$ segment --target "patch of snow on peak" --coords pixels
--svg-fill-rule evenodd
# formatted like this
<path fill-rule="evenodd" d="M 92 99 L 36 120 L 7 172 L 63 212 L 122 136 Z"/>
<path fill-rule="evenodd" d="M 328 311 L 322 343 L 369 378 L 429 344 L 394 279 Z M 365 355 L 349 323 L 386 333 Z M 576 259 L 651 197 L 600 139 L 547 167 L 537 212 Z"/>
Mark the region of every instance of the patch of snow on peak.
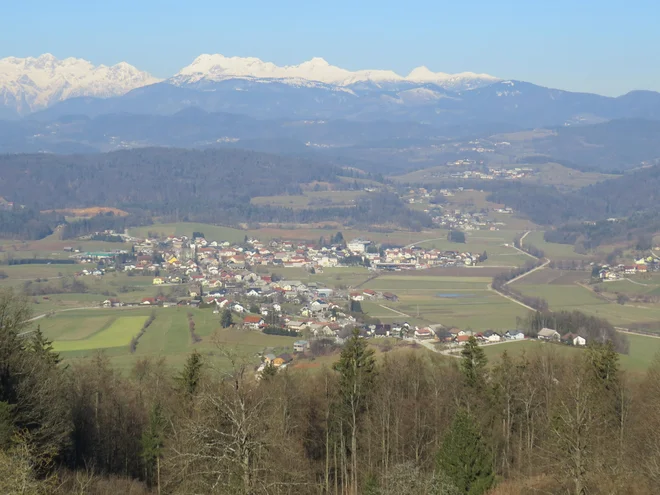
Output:
<path fill-rule="evenodd" d="M 278 80 L 290 84 L 300 84 L 301 80 L 341 86 L 347 86 L 363 82 L 380 83 L 400 82 L 431 83 L 450 89 L 469 89 L 486 85 L 499 80 L 492 76 L 467 72 L 458 74 L 434 73 L 426 67 L 415 68 L 406 78 L 390 70 L 362 70 L 352 71 L 332 65 L 322 58 L 317 57 L 297 65 L 280 66 L 252 57 L 229 57 L 219 54 L 205 54 L 199 56 L 188 66 L 184 68 L 171 79 L 174 84 L 188 84 L 204 81 L 220 81 L 233 78 Z"/>
<path fill-rule="evenodd" d="M 471 89 L 479 87 L 499 81 L 496 77 L 486 74 L 480 74 L 472 72 L 464 72 L 455 74 L 451 74 L 440 72 L 434 72 L 425 66 L 421 66 L 412 70 L 405 79 L 410 82 L 425 83 L 432 83 L 447 89 L 453 89 L 457 90 L 466 89 Z"/>
<path fill-rule="evenodd" d="M 233 78 L 266 79 L 281 80 L 288 83 L 304 81 L 312 81 L 342 86 L 346 86 L 355 82 L 371 80 L 381 81 L 386 80 L 403 80 L 401 76 L 391 71 L 369 70 L 352 72 L 330 64 L 325 59 L 317 57 L 298 65 L 280 66 L 252 57 L 229 57 L 219 54 L 211 55 L 205 54 L 196 58 L 193 63 L 179 71 L 173 78 L 175 83 L 192 83 L 204 80 L 217 81 Z"/>
<path fill-rule="evenodd" d="M 3 104 L 15 106 L 18 113 L 23 114 L 46 107 L 54 103 L 73 97 L 81 96 L 108 97 L 122 95 L 133 89 L 155 83 L 160 81 L 147 73 L 140 71 L 127 63 L 122 62 L 110 67 L 103 65 L 95 66 L 90 62 L 82 59 L 68 58 L 61 60 L 48 53 L 35 58 L 31 57 L 24 58 L 8 57 L 0 60 L 0 95 L 4 96 Z"/>

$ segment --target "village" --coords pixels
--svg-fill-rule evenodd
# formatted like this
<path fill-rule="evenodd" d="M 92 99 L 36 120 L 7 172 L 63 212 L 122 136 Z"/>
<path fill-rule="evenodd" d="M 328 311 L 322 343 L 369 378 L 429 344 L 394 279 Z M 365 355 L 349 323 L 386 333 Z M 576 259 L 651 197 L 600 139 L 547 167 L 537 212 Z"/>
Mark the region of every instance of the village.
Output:
<path fill-rule="evenodd" d="M 425 249 L 419 246 L 385 247 L 363 238 L 345 242 L 341 233 L 334 234 L 326 244 L 277 240 L 265 242 L 247 238 L 241 243 L 206 240 L 200 232 L 194 237 L 180 236 L 140 239 L 113 232 L 104 232 L 97 235 L 122 237 L 125 242 L 132 243 L 132 248 L 103 253 L 82 253 L 71 250 L 73 259 L 85 267 L 77 275 L 102 277 L 111 272 L 121 272 L 130 276 L 149 277 L 153 286 L 158 287 L 158 295 L 129 303 L 113 296 L 99 302 L 103 307 L 143 306 L 174 307 L 186 306 L 207 309 L 215 314 L 222 325 L 270 334 L 300 337 L 293 347 L 293 354 L 306 354 L 313 342 L 321 340 L 340 347 L 356 327 L 366 339 L 393 338 L 424 345 L 435 351 L 446 352 L 464 345 L 472 336 L 483 345 L 527 339 L 523 331 L 513 329 L 505 331 L 488 330 L 480 332 L 437 324 L 422 326 L 407 322 L 383 323 L 362 312 L 361 304 L 366 301 L 387 303 L 399 301 L 395 292 L 360 289 L 349 286 L 329 287 L 323 283 L 287 279 L 280 275 L 287 268 L 303 269 L 309 273 L 322 274 L 324 269 L 357 266 L 374 272 L 406 270 L 421 270 L 437 267 L 477 266 L 482 256 L 466 252 Z M 583 346 L 586 341 L 579 335 L 540 334 L 537 338 Z M 292 358 L 289 352 L 277 357 L 266 352 L 262 357 L 262 365 L 285 366 Z"/>
<path fill-rule="evenodd" d="M 643 274 L 660 271 L 660 259 L 653 256 L 649 256 L 634 260 L 634 263 L 628 264 L 606 265 L 596 266 L 594 270 L 594 275 L 597 273 L 598 278 L 605 282 L 621 280 L 627 275 Z"/>

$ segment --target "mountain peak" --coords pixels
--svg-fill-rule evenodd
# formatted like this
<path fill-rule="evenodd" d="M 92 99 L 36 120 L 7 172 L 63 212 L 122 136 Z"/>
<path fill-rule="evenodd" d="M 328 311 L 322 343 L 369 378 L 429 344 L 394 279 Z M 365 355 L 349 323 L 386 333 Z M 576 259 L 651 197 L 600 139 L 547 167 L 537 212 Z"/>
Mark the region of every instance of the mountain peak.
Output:
<path fill-rule="evenodd" d="M 78 96 L 108 97 L 121 95 L 133 89 L 159 81 L 148 73 L 140 71 L 126 62 L 122 62 L 112 67 L 94 65 L 88 61 L 71 57 L 61 60 L 48 52 L 37 57 L 18 58 L 12 57 L 0 59 L 0 92 L 3 96 L 5 104 L 14 102 L 20 115 L 46 107 L 55 102 Z"/>
<path fill-rule="evenodd" d="M 298 65 L 281 66 L 252 57 L 229 57 L 219 54 L 212 55 L 204 54 L 196 58 L 193 63 L 181 70 L 172 80 L 175 84 L 186 84 L 204 81 L 218 81 L 237 78 L 258 79 L 273 79 L 298 84 L 302 81 L 317 82 L 339 86 L 347 86 L 362 82 L 385 83 L 399 83 L 403 82 L 430 83 L 453 89 L 467 89 L 498 81 L 495 77 L 483 74 L 466 73 L 453 75 L 433 72 L 425 66 L 414 69 L 406 78 L 390 70 L 362 70 L 352 71 L 332 65 L 323 58 L 315 57 Z"/>

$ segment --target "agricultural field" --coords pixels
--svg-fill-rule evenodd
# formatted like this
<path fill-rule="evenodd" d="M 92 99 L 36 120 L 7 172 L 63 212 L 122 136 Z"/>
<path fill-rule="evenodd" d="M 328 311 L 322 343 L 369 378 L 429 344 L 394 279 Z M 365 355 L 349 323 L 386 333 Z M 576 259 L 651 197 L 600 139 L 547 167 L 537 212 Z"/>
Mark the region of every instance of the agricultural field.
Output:
<path fill-rule="evenodd" d="M 222 367 L 229 363 L 222 352 L 233 353 L 250 362 L 259 363 L 257 354 L 270 347 L 276 352 L 291 352 L 295 338 L 266 335 L 259 332 L 220 328 L 218 316 L 208 309 L 174 308 L 138 308 L 134 309 L 112 309 L 78 310 L 59 313 L 51 317 L 37 320 L 34 324 L 39 324 L 46 337 L 53 340 L 55 349 L 59 352 L 64 360 L 87 358 L 95 355 L 99 350 L 103 350 L 112 362 L 124 371 L 130 370 L 139 359 L 150 358 L 156 359 L 165 358 L 169 364 L 177 367 L 183 364 L 188 354 L 195 348 L 212 363 Z M 129 344 L 134 336 L 138 334 L 144 323 L 153 311 L 155 319 L 140 339 L 135 352 L 131 353 Z M 193 344 L 188 323 L 188 313 L 192 313 L 195 324 L 195 332 L 202 340 Z"/>
<path fill-rule="evenodd" d="M 563 272 L 559 270 L 544 269 L 540 270 L 513 283 L 512 287 L 527 296 L 544 298 L 548 303 L 551 310 L 577 310 L 606 319 L 616 326 L 625 327 L 637 323 L 651 323 L 658 322 L 658 332 L 660 332 L 660 304 L 617 304 L 608 300 L 586 287 L 578 284 L 581 279 L 588 278 L 588 274 L 584 272 Z"/>
<path fill-rule="evenodd" d="M 324 207 L 332 207 L 345 206 L 343 207 L 355 206 L 358 198 L 365 196 L 367 193 L 363 191 L 307 191 L 300 195 L 292 195 L 270 196 L 255 197 L 251 199 L 251 203 L 257 205 L 266 205 L 297 209 Z"/>
<path fill-rule="evenodd" d="M 447 230 L 438 230 L 436 235 L 432 238 L 416 242 L 415 244 L 426 249 L 431 249 L 465 251 L 475 253 L 487 252 L 488 258 L 481 266 L 513 267 L 522 265 L 532 259 L 527 255 L 513 248 L 513 240 L 521 231 L 507 230 L 490 231 L 490 230 L 466 232 L 466 244 L 453 243 L 447 240 Z"/>
<path fill-rule="evenodd" d="M 518 356 L 524 353 L 528 355 L 538 352 L 549 352 L 568 357 L 578 356 L 585 350 L 570 346 L 540 342 L 536 340 L 527 340 L 518 342 L 509 342 L 499 345 L 482 346 L 485 353 L 491 363 L 496 363 L 505 350 L 509 356 Z M 660 358 L 660 338 L 638 335 L 627 334 L 630 345 L 629 354 L 619 356 L 621 367 L 626 370 L 636 373 L 645 371 L 656 359 Z"/>
<path fill-rule="evenodd" d="M 380 276 L 366 283 L 363 287 L 381 291 L 394 292 L 398 297 L 399 301 L 365 301 L 361 303 L 363 311 L 372 317 L 378 318 L 384 322 L 406 322 L 419 325 L 439 324 L 467 329 L 480 330 L 492 329 L 505 330 L 515 327 L 517 317 L 524 317 L 528 311 L 523 307 L 486 288 L 492 279 L 485 277 L 451 277 L 397 276 Z"/>
<path fill-rule="evenodd" d="M 54 341 L 54 347 L 57 352 L 84 351 L 126 346 L 140 330 L 147 318 L 143 316 L 122 316 L 108 319 L 100 317 L 83 318 L 81 321 L 77 321 L 78 325 L 72 325 L 69 331 L 63 334 L 60 340 Z"/>
<path fill-rule="evenodd" d="M 233 242 L 243 242 L 245 236 L 250 234 L 246 231 L 233 228 L 200 223 L 186 222 L 180 222 L 178 223 L 163 223 L 129 229 L 129 234 L 133 236 L 143 238 L 147 237 L 149 233 L 154 233 L 162 237 L 166 237 L 170 235 L 180 236 L 184 235 L 191 237 L 193 232 L 202 232 L 208 240 L 226 241 Z"/>
<path fill-rule="evenodd" d="M 586 260 L 592 257 L 589 255 L 578 254 L 574 250 L 573 245 L 568 244 L 550 243 L 544 240 L 544 231 L 534 231 L 528 234 L 522 244 L 532 245 L 539 249 L 543 250 L 547 257 L 554 260 Z"/>
<path fill-rule="evenodd" d="M 539 164 L 521 164 L 515 166 L 528 167 L 535 169 L 537 173 L 527 178 L 523 179 L 525 182 L 546 185 L 553 185 L 562 188 L 580 188 L 605 180 L 616 177 L 617 176 L 595 172 L 584 172 L 566 167 L 556 163 Z"/>
<path fill-rule="evenodd" d="M 619 293 L 660 297 L 660 274 L 647 274 L 627 275 L 625 279 L 616 281 L 604 282 L 597 285 L 600 291 L 612 293 Z"/>

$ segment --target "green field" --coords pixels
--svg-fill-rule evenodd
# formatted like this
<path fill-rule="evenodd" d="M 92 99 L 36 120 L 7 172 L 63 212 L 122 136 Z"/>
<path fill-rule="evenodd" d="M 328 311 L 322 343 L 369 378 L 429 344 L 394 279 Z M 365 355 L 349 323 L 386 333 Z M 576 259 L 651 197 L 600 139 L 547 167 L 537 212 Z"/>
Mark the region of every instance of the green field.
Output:
<path fill-rule="evenodd" d="M 533 231 L 525 237 L 523 244 L 532 245 L 539 249 L 543 250 L 546 256 L 554 260 L 574 260 L 589 259 L 590 255 L 583 255 L 579 254 L 574 251 L 573 245 L 567 244 L 549 243 L 544 240 L 544 231 Z"/>
<path fill-rule="evenodd" d="M 165 358 L 169 364 L 179 368 L 193 349 L 197 349 L 209 362 L 221 366 L 229 364 L 222 352 L 234 353 L 251 362 L 258 363 L 257 353 L 271 347 L 274 352 L 291 352 L 295 338 L 265 335 L 259 332 L 234 329 L 220 329 L 219 317 L 209 309 L 173 308 L 147 308 L 125 309 L 114 309 L 75 310 L 60 313 L 37 321 L 47 338 L 53 340 L 55 348 L 65 360 L 89 358 L 101 350 L 123 371 L 130 370 L 139 359 L 149 358 L 154 359 Z M 155 311 L 156 318 L 141 338 L 134 354 L 130 352 L 129 342 L 137 334 L 152 311 Z M 193 344 L 188 325 L 188 312 L 193 315 L 196 333 L 202 341 Z"/>
<path fill-rule="evenodd" d="M 578 356 L 585 350 L 570 346 L 540 342 L 536 340 L 527 340 L 518 342 L 510 342 L 500 345 L 482 346 L 490 362 L 497 362 L 504 350 L 511 356 L 518 356 L 524 353 L 528 355 L 539 352 L 548 352 L 569 357 Z M 622 368 L 633 372 L 641 372 L 647 369 L 660 355 L 660 338 L 627 334 L 630 345 L 629 353 L 625 355 L 619 355 L 620 363 Z"/>
<path fill-rule="evenodd" d="M 79 318 L 71 326 L 69 331 L 62 334 L 59 340 L 55 340 L 53 345 L 56 351 L 60 352 L 75 351 L 84 351 L 117 347 L 128 347 L 131 340 L 141 329 L 146 319 L 144 316 L 122 316 L 114 319 L 99 317 Z M 46 324 L 43 329 L 46 335 L 50 334 Z M 57 316 L 52 319 L 57 320 Z"/>
<path fill-rule="evenodd" d="M 494 329 L 505 330 L 515 327 L 517 317 L 524 317 L 528 311 L 523 307 L 486 288 L 491 281 L 489 277 L 459 277 L 385 275 L 365 283 L 364 288 L 395 293 L 400 300 L 394 302 L 378 300 L 374 301 L 367 300 L 361 303 L 363 310 L 370 316 L 378 318 L 385 322 L 405 322 L 421 325 L 436 324 L 479 330 Z"/>
<path fill-rule="evenodd" d="M 480 254 L 486 251 L 488 258 L 481 266 L 495 266 L 510 267 L 519 266 L 529 261 L 530 257 L 513 248 L 513 239 L 521 232 L 516 230 L 499 230 L 495 231 L 485 230 L 466 232 L 466 244 L 453 243 L 447 240 L 447 230 L 438 230 L 437 235 L 433 238 L 417 242 L 416 245 L 426 249 L 436 249 L 448 251 L 470 252 Z"/>
<path fill-rule="evenodd" d="M 570 311 L 578 310 L 591 315 L 607 319 L 612 325 L 624 327 L 636 323 L 653 323 L 658 322 L 658 329 L 660 333 L 660 305 L 654 304 L 632 304 L 620 305 L 602 298 L 587 288 L 576 284 L 574 279 L 584 276 L 584 272 L 567 273 L 549 281 L 559 271 L 551 270 L 542 270 L 515 282 L 512 286 L 524 295 L 543 298 L 548 302 L 550 309 L 555 311 L 564 310 Z M 532 276 L 539 282 L 546 276 L 545 283 L 529 283 Z"/>
<path fill-rule="evenodd" d="M 184 235 L 191 237 L 193 232 L 202 232 L 208 241 L 217 240 L 215 241 L 243 242 L 245 236 L 249 232 L 238 229 L 208 224 L 188 222 L 181 222 L 177 223 L 163 223 L 129 229 L 129 234 L 133 236 L 145 238 L 150 232 L 162 237 L 166 237 L 171 235 L 180 236 Z"/>

